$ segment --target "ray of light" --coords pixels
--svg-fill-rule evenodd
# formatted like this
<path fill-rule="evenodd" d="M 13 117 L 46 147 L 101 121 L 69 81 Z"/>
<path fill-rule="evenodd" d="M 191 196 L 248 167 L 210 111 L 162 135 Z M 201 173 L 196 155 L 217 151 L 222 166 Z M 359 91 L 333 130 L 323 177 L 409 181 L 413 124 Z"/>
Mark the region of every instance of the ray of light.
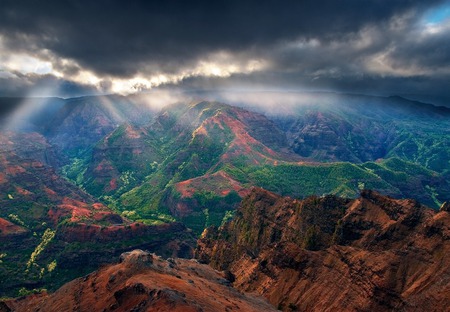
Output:
<path fill-rule="evenodd" d="M 119 110 L 118 105 L 112 101 L 110 97 L 105 96 L 101 96 L 100 99 L 100 104 L 102 108 L 106 110 L 111 117 L 112 120 L 117 120 L 120 124 L 126 121 L 124 117 L 124 116 L 123 112 Z"/>
<path fill-rule="evenodd" d="M 56 94 L 57 88 L 53 85 L 48 85 L 38 89 L 34 89 L 31 93 L 24 97 L 22 102 L 9 114 L 10 115 L 5 117 L 6 122 L 1 126 L 1 130 L 20 131 L 36 131 L 36 127 L 32 121 L 35 117 L 53 101 L 53 98 L 45 97 L 41 95 Z"/>

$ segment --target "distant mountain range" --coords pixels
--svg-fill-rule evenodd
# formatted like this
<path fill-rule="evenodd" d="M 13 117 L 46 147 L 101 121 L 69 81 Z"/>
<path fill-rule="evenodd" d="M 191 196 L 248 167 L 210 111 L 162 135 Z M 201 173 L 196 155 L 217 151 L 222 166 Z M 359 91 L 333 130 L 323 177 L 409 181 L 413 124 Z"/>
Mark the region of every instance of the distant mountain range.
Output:
<path fill-rule="evenodd" d="M 310 93 L 298 103 L 279 103 L 269 106 L 243 102 L 233 106 L 219 102 L 190 99 L 159 108 L 148 104 L 147 96 L 98 96 L 69 99 L 49 98 L 32 98 L 28 99 L 0 98 L 3 115 L 1 123 L 0 145 L 0 202 L 1 278 L 9 281 L 0 287 L 0 296 L 12 296 L 33 289 L 47 288 L 53 290 L 72 278 L 96 269 L 100 264 L 111 262 L 121 253 L 140 247 L 167 256 L 192 256 L 195 240 L 207 227 L 224 225 L 233 218 L 236 209 L 253 187 L 260 187 L 276 193 L 301 199 L 313 195 L 320 199 L 332 194 L 351 199 L 358 198 L 363 190 L 370 189 L 397 199 L 410 198 L 436 210 L 450 199 L 450 109 L 408 100 L 400 97 L 380 97 Z"/>

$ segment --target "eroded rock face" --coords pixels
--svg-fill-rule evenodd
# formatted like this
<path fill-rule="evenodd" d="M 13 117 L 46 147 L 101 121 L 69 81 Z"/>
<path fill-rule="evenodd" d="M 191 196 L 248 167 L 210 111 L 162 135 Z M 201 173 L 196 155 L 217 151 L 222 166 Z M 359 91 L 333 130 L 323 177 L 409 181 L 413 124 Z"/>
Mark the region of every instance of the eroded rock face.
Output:
<path fill-rule="evenodd" d="M 2 303 L 0 309 L 18 311 L 162 311 L 277 311 L 263 299 L 242 294 L 230 287 L 230 283 L 209 266 L 200 264 L 194 260 L 171 259 L 164 260 L 158 256 L 141 250 L 135 250 L 121 255 L 119 264 L 107 266 L 98 271 L 68 283 L 51 295 L 45 294 L 37 296 L 32 296 Z"/>
<path fill-rule="evenodd" d="M 285 311 L 389 311 L 394 310 L 417 311 L 443 311 L 450 306 L 450 259 L 446 256 L 450 251 L 450 214 L 446 211 L 435 212 L 412 200 L 395 200 L 371 191 L 363 191 L 359 199 L 347 200 L 331 196 L 309 198 L 301 201 L 279 196 L 261 189 L 253 189 L 251 193 L 243 202 L 234 219 L 222 228 L 211 228 L 205 231 L 199 241 L 196 253 L 199 260 L 210 264 L 215 268 L 228 271 L 235 279 L 233 285 L 240 290 L 256 292 L 264 296 L 275 306 Z"/>

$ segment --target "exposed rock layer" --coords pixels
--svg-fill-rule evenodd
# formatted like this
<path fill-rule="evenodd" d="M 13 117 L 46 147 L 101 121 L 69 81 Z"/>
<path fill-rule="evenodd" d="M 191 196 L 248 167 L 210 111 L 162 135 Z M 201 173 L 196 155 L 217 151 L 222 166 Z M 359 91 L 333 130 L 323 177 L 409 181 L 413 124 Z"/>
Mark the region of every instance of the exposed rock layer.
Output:
<path fill-rule="evenodd" d="M 208 266 L 200 264 L 192 260 L 170 259 L 166 261 L 157 256 L 138 250 L 123 254 L 120 258 L 120 263 L 106 267 L 98 271 L 68 283 L 51 295 L 44 294 L 5 302 L 0 308 L 5 310 L 10 309 L 18 312 L 26 311 L 168 311 L 276 311 L 265 300 L 240 293 L 229 286 L 230 282 L 221 276 Z"/>
<path fill-rule="evenodd" d="M 436 212 L 410 200 L 396 200 L 382 196 L 372 191 L 362 191 L 360 199 L 348 200 L 332 197 L 312 197 L 301 201 L 279 196 L 260 189 L 254 189 L 241 205 L 234 220 L 219 229 L 213 228 L 206 230 L 199 242 L 197 256 L 200 261 L 209 263 L 215 268 L 228 271 L 235 279 L 234 284 L 239 290 L 254 291 L 266 297 L 271 303 L 285 311 L 389 311 L 393 310 L 418 311 L 445 311 L 450 305 L 450 261 L 447 256 L 450 251 L 450 214 L 444 210 Z"/>

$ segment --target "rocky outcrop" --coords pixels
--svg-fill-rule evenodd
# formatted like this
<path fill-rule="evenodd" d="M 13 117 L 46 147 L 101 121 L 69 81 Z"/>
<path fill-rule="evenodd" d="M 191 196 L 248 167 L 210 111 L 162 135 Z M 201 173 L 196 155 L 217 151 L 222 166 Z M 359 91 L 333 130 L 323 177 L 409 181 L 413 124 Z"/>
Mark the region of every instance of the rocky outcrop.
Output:
<path fill-rule="evenodd" d="M 256 292 L 264 296 L 275 306 L 285 311 L 389 311 L 393 310 L 416 311 L 443 311 L 450 306 L 450 259 L 446 256 L 450 250 L 450 215 L 447 211 L 435 212 L 412 200 L 395 200 L 371 191 L 363 191 L 359 199 L 347 200 L 331 196 L 307 198 L 301 201 L 279 196 L 260 189 L 253 189 L 251 193 L 243 202 L 232 221 L 221 228 L 211 228 L 205 231 L 198 243 L 196 255 L 201 262 L 210 263 L 214 268 L 227 271 L 235 280 L 233 285 L 240 290 Z"/>
<path fill-rule="evenodd" d="M 120 263 L 105 267 L 98 271 L 68 283 L 51 295 L 45 294 L 3 302 L 0 308 L 6 311 L 91 311 L 214 311 L 277 311 L 263 299 L 240 293 L 232 288 L 229 281 L 208 266 L 200 264 L 192 260 L 172 259 L 164 260 L 158 256 L 139 250 L 133 251 L 120 255 Z"/>

